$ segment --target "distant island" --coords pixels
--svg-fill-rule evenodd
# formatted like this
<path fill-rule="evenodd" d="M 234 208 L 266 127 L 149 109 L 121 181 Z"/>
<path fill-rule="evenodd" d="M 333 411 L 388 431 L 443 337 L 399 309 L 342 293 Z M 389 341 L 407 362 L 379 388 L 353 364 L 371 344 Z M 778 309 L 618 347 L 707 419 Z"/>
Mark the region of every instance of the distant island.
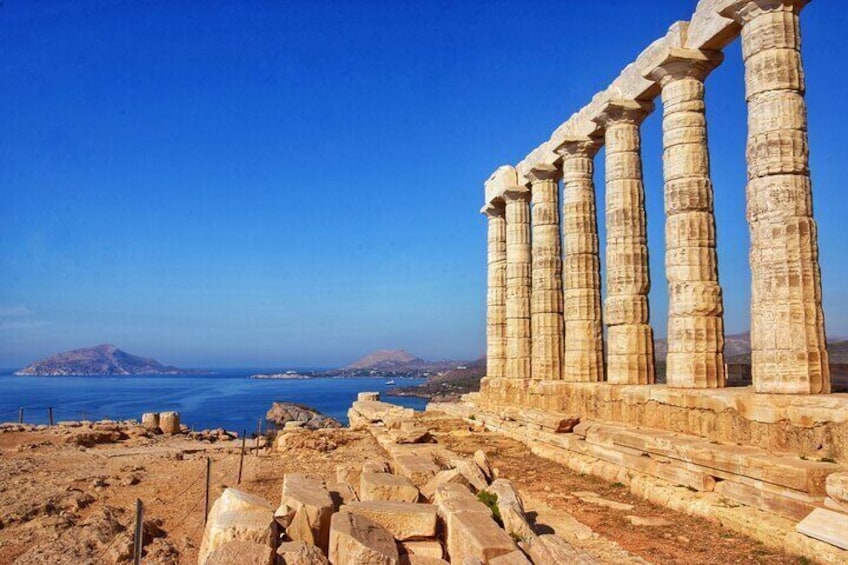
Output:
<path fill-rule="evenodd" d="M 150 374 L 163 375 L 186 374 L 199 374 L 203 371 L 181 369 L 176 367 L 164 365 L 155 360 L 130 354 L 111 344 L 104 344 L 93 347 L 77 349 L 56 354 L 35 362 L 14 373 L 18 375 L 45 376 L 118 375 L 135 375 Z"/>
<path fill-rule="evenodd" d="M 285 371 L 287 372 L 267 373 L 262 373 L 254 374 L 249 377 L 251 379 L 257 379 L 261 380 L 265 379 L 272 380 L 291 380 L 310 379 L 312 376 L 299 373 L 295 371 Z"/>

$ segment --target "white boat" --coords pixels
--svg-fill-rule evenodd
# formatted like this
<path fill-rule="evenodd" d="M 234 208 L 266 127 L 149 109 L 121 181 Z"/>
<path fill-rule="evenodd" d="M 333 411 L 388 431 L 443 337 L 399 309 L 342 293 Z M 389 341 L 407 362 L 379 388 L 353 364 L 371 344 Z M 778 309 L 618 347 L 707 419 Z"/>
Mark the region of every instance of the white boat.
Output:
<path fill-rule="evenodd" d="M 392 385 L 396 384 L 394 380 L 393 380 L 386 381 L 385 385 Z"/>

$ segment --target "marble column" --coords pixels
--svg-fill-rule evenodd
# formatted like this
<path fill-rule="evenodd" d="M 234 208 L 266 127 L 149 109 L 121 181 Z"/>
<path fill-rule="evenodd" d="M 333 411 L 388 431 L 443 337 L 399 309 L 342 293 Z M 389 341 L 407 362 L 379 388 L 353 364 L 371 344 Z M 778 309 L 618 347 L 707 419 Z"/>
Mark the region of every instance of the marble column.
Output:
<path fill-rule="evenodd" d="M 653 333 L 649 321 L 648 293 L 650 288 L 646 226 L 646 219 L 641 159 L 640 124 L 653 108 L 652 103 L 627 100 L 613 100 L 608 103 L 597 120 L 604 128 L 606 181 L 606 277 L 607 291 L 604 306 L 604 322 L 607 327 L 607 381 L 616 384 L 651 384 L 655 379 Z"/>
<path fill-rule="evenodd" d="M 529 379 L 531 375 L 531 289 L 532 285 L 531 260 L 530 190 L 522 186 L 514 186 L 504 191 L 506 226 L 506 378 Z"/>
<path fill-rule="evenodd" d="M 807 0 L 745 0 L 731 3 L 721 13 L 742 25 L 742 44 L 748 112 L 747 162 L 748 166 L 747 211 L 751 240 L 750 260 L 752 280 L 751 315 L 752 376 L 755 391 L 765 393 L 814 394 L 830 392 L 830 380 L 823 314 L 816 224 L 813 218 L 810 176 L 804 77 L 800 48 L 799 12 Z"/>
<path fill-rule="evenodd" d="M 483 209 L 488 219 L 488 276 L 487 309 L 487 376 L 491 378 L 503 378 L 505 374 L 506 350 L 506 231 L 506 222 L 504 204 L 500 201 L 495 201 Z"/>
<path fill-rule="evenodd" d="M 600 140 L 588 138 L 567 138 L 556 151 L 562 158 L 563 190 L 562 224 L 564 256 L 563 263 L 564 308 L 563 315 L 566 338 L 565 342 L 563 380 L 577 382 L 598 382 L 604 380 L 604 353 L 601 299 L 601 280 L 594 180 L 594 157 L 601 145 Z"/>
<path fill-rule="evenodd" d="M 560 380 L 562 376 L 562 366 L 564 347 L 563 318 L 562 269 L 559 211 L 559 184 L 560 172 L 557 166 L 540 164 L 531 169 L 528 174 L 530 180 L 532 204 L 532 278 L 531 323 L 532 349 L 531 372 L 532 378 L 543 380 Z"/>
<path fill-rule="evenodd" d="M 722 292 L 718 279 L 715 219 L 713 209 L 713 188 L 711 184 L 704 97 L 704 80 L 709 72 L 722 61 L 721 53 L 673 48 L 649 75 L 661 85 L 663 108 L 663 158 L 666 223 L 666 272 L 669 296 L 666 384 L 670 386 L 692 388 L 717 388 L 725 385 L 723 311 Z"/>

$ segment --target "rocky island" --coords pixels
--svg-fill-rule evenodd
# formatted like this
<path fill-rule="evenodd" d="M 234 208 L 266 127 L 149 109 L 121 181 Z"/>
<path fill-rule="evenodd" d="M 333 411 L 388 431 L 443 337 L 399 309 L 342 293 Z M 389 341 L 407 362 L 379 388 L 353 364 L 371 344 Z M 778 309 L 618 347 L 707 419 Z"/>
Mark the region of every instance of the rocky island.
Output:
<path fill-rule="evenodd" d="M 199 371 L 182 369 L 172 366 L 166 366 L 153 359 L 136 356 L 121 350 L 111 344 L 104 344 L 93 347 L 77 349 L 56 354 L 35 362 L 16 372 L 16 375 L 51 376 L 114 375 L 136 375 L 149 374 L 167 375 L 200 373 Z"/>

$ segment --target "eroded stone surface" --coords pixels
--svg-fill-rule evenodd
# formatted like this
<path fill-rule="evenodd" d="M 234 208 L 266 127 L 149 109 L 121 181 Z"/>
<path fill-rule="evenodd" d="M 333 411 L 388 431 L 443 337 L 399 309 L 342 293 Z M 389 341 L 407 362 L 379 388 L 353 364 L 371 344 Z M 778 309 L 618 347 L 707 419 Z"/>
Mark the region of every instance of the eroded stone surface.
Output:
<path fill-rule="evenodd" d="M 410 480 L 402 476 L 385 473 L 379 473 L 363 472 L 360 478 L 359 498 L 364 501 L 418 502 L 419 490 Z"/>
<path fill-rule="evenodd" d="M 362 515 L 387 529 L 398 541 L 435 537 L 436 533 L 437 517 L 436 509 L 433 505 L 427 504 L 385 501 L 358 501 L 344 506 L 343 510 L 352 513 Z"/>
<path fill-rule="evenodd" d="M 364 516 L 342 511 L 333 515 L 330 530 L 329 559 L 333 565 L 398 565 L 400 559 L 394 538 L 387 530 Z"/>

